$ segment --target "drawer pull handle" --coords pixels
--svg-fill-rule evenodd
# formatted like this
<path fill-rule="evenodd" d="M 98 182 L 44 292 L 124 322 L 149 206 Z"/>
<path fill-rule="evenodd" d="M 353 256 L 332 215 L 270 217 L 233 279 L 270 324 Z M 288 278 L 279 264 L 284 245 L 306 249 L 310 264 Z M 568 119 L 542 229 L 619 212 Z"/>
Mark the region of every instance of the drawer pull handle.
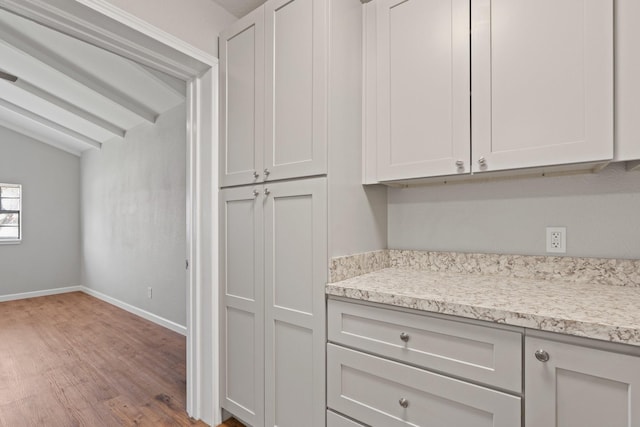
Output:
<path fill-rule="evenodd" d="M 399 401 L 399 405 L 403 408 L 407 408 L 409 405 L 409 401 L 407 399 L 403 398 L 402 397 Z"/>
<path fill-rule="evenodd" d="M 545 362 L 549 361 L 550 357 L 549 353 L 547 351 L 540 349 L 535 352 L 535 356 L 537 360 L 541 362 Z"/>
<path fill-rule="evenodd" d="M 402 332 L 400 335 L 400 339 L 405 343 L 409 341 L 409 334 L 405 333 L 407 332 Z"/>

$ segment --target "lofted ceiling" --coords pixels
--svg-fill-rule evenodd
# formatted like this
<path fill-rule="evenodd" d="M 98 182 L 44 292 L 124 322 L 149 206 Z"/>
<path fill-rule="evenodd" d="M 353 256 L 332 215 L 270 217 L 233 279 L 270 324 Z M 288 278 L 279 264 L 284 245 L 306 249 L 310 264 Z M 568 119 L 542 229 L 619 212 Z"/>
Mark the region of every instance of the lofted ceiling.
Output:
<path fill-rule="evenodd" d="M 185 99 L 185 84 L 179 80 L 0 9 L 0 125 L 76 155 L 88 149 L 99 149 L 104 142 L 116 138 L 123 138 L 128 130 L 141 125 L 154 123 L 159 115 L 183 103 Z"/>
<path fill-rule="evenodd" d="M 212 0 L 221 6 L 233 15 L 239 18 L 244 16 L 264 3 L 267 0 Z"/>

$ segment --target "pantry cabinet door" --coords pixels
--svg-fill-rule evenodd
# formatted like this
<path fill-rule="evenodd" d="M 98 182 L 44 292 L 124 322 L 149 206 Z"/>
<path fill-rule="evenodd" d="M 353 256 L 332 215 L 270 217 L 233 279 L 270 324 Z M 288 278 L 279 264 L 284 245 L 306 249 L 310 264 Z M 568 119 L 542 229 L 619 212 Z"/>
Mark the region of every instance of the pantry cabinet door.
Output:
<path fill-rule="evenodd" d="M 220 54 L 220 183 L 222 187 L 254 183 L 262 181 L 264 134 L 264 8 L 260 7 L 242 18 L 220 34 L 219 42 Z"/>
<path fill-rule="evenodd" d="M 327 174 L 327 83 L 326 36 L 327 0 L 271 0 L 265 4 L 266 20 L 266 50 L 265 165 L 268 175 L 264 178 L 272 180 Z"/>
<path fill-rule="evenodd" d="M 613 0 L 472 0 L 472 142 L 472 166 L 474 172 L 490 171 L 607 160 L 613 158 Z"/>
<path fill-rule="evenodd" d="M 377 117 L 377 174 L 380 181 L 470 173 L 470 87 L 469 0 L 378 0 L 377 5 Z"/>
<path fill-rule="evenodd" d="M 220 353 L 221 397 L 222 407 L 255 427 L 264 426 L 264 299 L 263 276 L 263 238 L 262 205 L 263 201 L 261 186 L 226 189 L 220 192 L 221 213 L 220 240 L 220 295 L 221 299 L 220 322 L 221 326 Z"/>
<path fill-rule="evenodd" d="M 526 427 L 588 427 L 592 426 L 627 427 L 640 425 L 640 394 L 636 391 L 640 385 L 640 357 L 626 355 L 531 337 L 525 339 L 525 407 Z"/>
<path fill-rule="evenodd" d="M 265 385 L 265 411 L 266 425 L 272 427 L 325 427 L 326 406 L 325 387 L 326 303 L 324 291 L 327 279 L 327 219 L 326 178 L 312 179 L 271 184 L 265 184 L 266 195 L 264 219 L 265 227 L 265 292 L 266 296 L 265 355 L 266 368 Z"/>

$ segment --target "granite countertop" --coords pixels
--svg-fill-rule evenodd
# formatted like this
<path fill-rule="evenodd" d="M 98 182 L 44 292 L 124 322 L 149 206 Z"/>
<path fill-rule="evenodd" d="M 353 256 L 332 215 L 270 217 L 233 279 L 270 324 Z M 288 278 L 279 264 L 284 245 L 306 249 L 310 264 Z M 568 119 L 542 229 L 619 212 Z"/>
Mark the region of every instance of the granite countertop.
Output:
<path fill-rule="evenodd" d="M 616 286 L 596 280 L 588 281 L 577 281 L 561 277 L 543 279 L 503 275 L 442 271 L 433 271 L 412 267 L 397 266 L 384 268 L 365 274 L 328 284 L 326 288 L 326 294 L 365 301 L 517 326 L 640 346 L 640 286 Z"/>

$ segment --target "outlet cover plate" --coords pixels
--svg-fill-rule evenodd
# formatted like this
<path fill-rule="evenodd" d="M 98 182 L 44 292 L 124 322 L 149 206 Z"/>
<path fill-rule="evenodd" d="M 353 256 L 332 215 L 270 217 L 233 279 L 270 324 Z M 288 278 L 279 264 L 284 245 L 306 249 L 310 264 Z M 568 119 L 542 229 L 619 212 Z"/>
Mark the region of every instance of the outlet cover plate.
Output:
<path fill-rule="evenodd" d="M 566 235 L 567 237 L 566 227 L 546 227 L 546 253 L 566 253 Z"/>

